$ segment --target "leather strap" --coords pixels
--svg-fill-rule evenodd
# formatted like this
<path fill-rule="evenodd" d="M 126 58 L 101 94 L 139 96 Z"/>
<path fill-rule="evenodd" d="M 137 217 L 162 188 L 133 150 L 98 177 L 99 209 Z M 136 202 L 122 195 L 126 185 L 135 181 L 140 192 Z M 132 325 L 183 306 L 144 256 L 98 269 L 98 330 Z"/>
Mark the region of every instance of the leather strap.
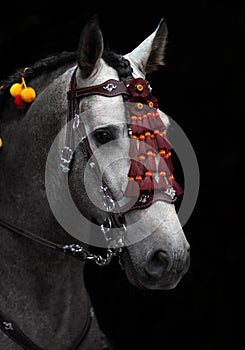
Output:
<path fill-rule="evenodd" d="M 16 324 L 1 312 L 0 313 L 0 329 L 10 338 L 15 342 L 20 345 L 23 349 L 28 350 L 44 350 L 38 346 L 31 341 L 20 329 Z"/>
<path fill-rule="evenodd" d="M 68 90 L 67 96 L 68 100 L 70 100 L 75 99 L 94 94 L 103 96 L 112 97 L 120 95 L 125 95 L 129 96 L 130 95 L 126 86 L 124 82 L 113 79 L 109 79 L 101 84 L 94 86 L 76 89 L 75 90 L 72 86 L 69 92 Z"/>
<path fill-rule="evenodd" d="M 0 329 L 11 339 L 16 343 L 20 345 L 23 349 L 28 350 L 45 350 L 40 347 L 31 341 L 29 337 L 27 337 L 15 323 L 4 314 L 0 311 Z M 87 313 L 86 322 L 84 327 L 82 333 L 72 346 L 69 347 L 68 350 L 77 350 L 80 345 L 81 345 L 87 334 L 90 328 L 93 316 L 93 313 L 90 302 L 89 303 L 88 311 Z"/>

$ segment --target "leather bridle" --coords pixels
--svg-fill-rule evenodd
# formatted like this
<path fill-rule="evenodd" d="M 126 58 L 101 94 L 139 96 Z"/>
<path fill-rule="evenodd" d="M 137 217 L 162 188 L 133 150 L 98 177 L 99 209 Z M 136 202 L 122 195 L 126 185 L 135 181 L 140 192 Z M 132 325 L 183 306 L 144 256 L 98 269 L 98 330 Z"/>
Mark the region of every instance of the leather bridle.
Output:
<path fill-rule="evenodd" d="M 79 116 L 79 103 L 82 98 L 91 95 L 99 95 L 108 97 L 123 96 L 124 101 L 128 100 L 130 96 L 130 92 L 128 88 L 131 80 L 135 79 L 131 75 L 121 80 L 110 79 L 98 85 L 82 88 L 77 88 L 76 78 L 76 74 L 78 67 L 76 67 L 72 75 L 70 83 L 70 89 L 67 94 L 68 102 L 67 125 L 65 146 L 61 152 L 61 159 L 60 166 L 63 172 L 68 173 L 70 169 L 70 165 L 72 160 L 72 156 L 74 152 L 74 141 L 75 137 L 74 133 L 78 131 L 85 160 L 93 165 L 92 168 L 100 183 L 103 195 L 113 203 L 113 209 L 109 214 L 101 228 L 103 233 L 110 228 L 116 228 L 126 230 L 126 225 L 125 214 L 133 210 L 146 208 L 156 201 L 161 200 L 171 203 L 176 201 L 175 190 L 174 194 L 166 192 L 141 192 L 137 199 L 120 207 L 118 203 L 114 198 L 102 175 L 97 161 L 92 152 L 87 135 L 86 134 L 84 123 Z M 116 237 L 111 244 L 112 247 L 117 248 L 123 246 L 122 237 Z M 129 136 L 131 132 L 129 124 L 128 126 Z M 106 235 L 106 239 L 108 239 L 108 235 Z"/>

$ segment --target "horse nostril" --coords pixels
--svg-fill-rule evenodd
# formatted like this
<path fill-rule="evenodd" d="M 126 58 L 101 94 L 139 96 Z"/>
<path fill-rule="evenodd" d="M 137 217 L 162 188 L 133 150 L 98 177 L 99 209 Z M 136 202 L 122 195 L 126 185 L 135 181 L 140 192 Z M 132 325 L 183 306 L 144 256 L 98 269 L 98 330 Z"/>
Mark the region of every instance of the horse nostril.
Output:
<path fill-rule="evenodd" d="M 159 250 L 161 251 L 156 252 L 148 261 L 145 268 L 147 274 L 154 278 L 158 278 L 160 277 L 166 272 L 170 271 L 171 269 L 172 263 L 171 265 L 171 260 L 167 252 L 163 250 Z"/>
<path fill-rule="evenodd" d="M 169 271 L 171 268 L 170 259 L 168 255 L 165 251 L 158 251 L 160 252 L 156 253 L 156 257 L 155 258 L 156 260 L 161 262 L 162 263 L 162 267 L 165 271 Z"/>

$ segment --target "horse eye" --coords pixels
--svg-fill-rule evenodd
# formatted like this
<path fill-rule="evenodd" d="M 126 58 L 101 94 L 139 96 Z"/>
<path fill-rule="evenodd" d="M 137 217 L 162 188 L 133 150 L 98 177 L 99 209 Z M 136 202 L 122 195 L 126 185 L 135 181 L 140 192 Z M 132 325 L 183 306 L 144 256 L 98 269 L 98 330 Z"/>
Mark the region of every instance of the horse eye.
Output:
<path fill-rule="evenodd" d="M 99 143 L 104 144 L 112 140 L 113 138 L 112 134 L 108 131 L 104 130 L 100 130 L 95 133 L 95 137 Z"/>

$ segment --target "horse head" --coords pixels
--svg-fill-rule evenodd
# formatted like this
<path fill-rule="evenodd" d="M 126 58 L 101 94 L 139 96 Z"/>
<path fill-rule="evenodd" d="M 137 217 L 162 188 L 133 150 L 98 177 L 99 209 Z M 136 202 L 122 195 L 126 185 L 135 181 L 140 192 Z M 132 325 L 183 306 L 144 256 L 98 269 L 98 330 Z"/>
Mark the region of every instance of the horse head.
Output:
<path fill-rule="evenodd" d="M 125 217 L 127 225 L 127 243 L 122 252 L 122 259 L 128 279 L 135 285 L 141 288 L 158 289 L 170 289 L 175 287 L 188 269 L 189 263 L 189 245 L 179 222 L 174 203 L 160 199 L 152 201 L 150 205 L 125 211 Z M 91 149 L 97 160 L 104 181 L 112 193 L 114 200 L 121 204 L 125 204 L 125 191 L 127 186 L 130 163 L 129 151 L 130 147 L 130 139 L 128 135 L 128 126 L 127 107 L 122 94 L 108 98 L 99 94 L 92 94 L 82 98 L 79 105 L 79 114 L 83 120 Z M 113 63 L 113 55 L 106 55 L 104 48 L 103 36 L 96 18 L 92 18 L 84 28 L 81 34 L 77 55 L 78 59 L 78 68 L 76 72 L 76 82 L 78 90 L 94 86 L 99 86 L 110 79 L 114 81 L 118 81 L 130 73 L 134 79 L 145 79 L 152 72 L 157 70 L 164 65 L 164 53 L 167 37 L 167 27 L 165 21 L 161 20 L 156 30 L 132 51 L 124 55 L 119 55 L 117 64 Z M 103 204 L 98 193 L 98 184 L 91 167 L 87 167 L 81 147 L 78 146 L 74 155 L 69 179 L 72 196 L 81 213 L 90 220 L 100 223 L 105 219 L 106 213 L 102 210 Z M 169 119 L 161 110 L 157 109 L 161 119 L 167 129 L 169 125 Z M 80 181 L 82 176 L 85 181 Z"/>

